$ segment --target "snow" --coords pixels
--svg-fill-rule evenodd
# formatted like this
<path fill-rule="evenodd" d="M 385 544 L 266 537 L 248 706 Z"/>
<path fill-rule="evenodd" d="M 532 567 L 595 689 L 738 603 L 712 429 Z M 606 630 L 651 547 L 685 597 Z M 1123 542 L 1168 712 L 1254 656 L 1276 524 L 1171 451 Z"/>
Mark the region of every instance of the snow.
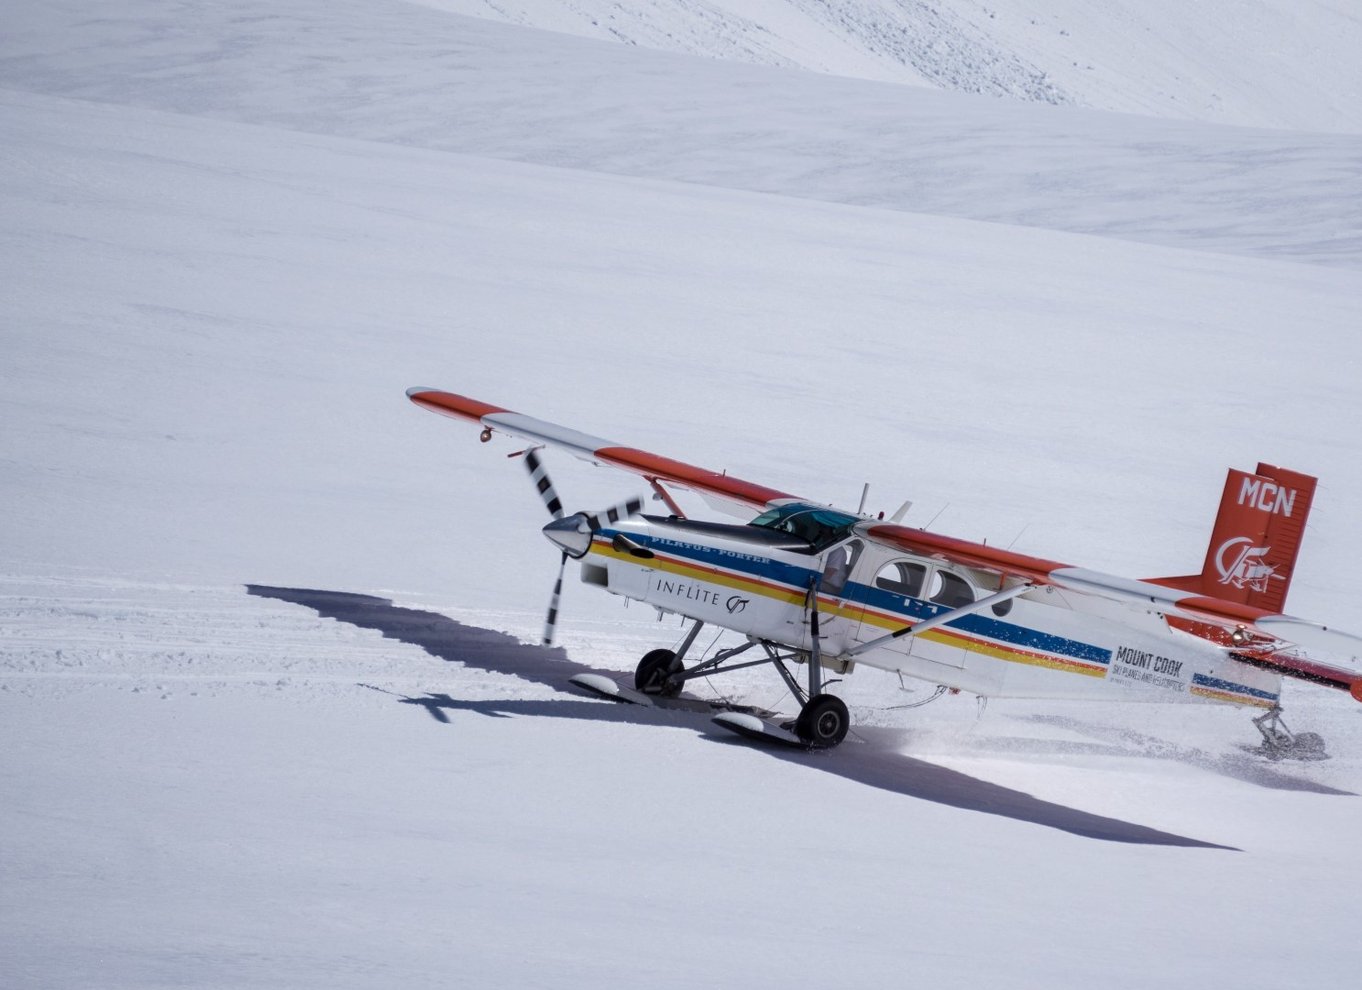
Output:
<path fill-rule="evenodd" d="M 0 38 L 0 86 L 36 93 L 331 135 L 616 175 L 672 180 L 840 203 L 1117 237 L 1158 244 L 1357 267 L 1362 249 L 1362 175 L 1357 166 L 1361 138 L 1351 134 L 1235 129 L 1070 110 L 677 56 L 415 9 L 380 18 L 369 0 L 279 5 L 262 1 L 180 10 L 177 5 L 144 0 L 126 13 L 92 20 L 60 19 L 66 4 L 33 8 L 44 27 Z"/>
<path fill-rule="evenodd" d="M 949 5 L 913 0 L 644 0 L 626 5 L 607 0 L 417 0 L 425 5 L 476 17 L 656 49 L 770 66 L 797 67 L 836 75 L 1153 116 L 1247 126 L 1354 133 L 1362 130 L 1362 17 L 1355 4 L 1333 0 L 1248 0 L 1188 3 L 1164 0 L 957 0 Z"/>
<path fill-rule="evenodd" d="M 432 385 L 825 501 L 854 504 L 868 479 L 874 509 L 915 499 L 909 522 L 1129 576 L 1189 572 L 1201 558 L 1225 468 L 1268 460 L 1322 477 L 1290 603 L 1291 612 L 1362 632 L 1355 593 L 1362 240 L 1361 140 L 1335 124 L 1328 85 L 1293 103 L 1310 130 L 1257 130 L 1138 116 L 1006 100 L 717 59 L 615 44 L 381 0 L 95 5 L 18 1 L 0 33 L 0 335 L 0 985 L 387 987 L 401 982 L 552 986 L 930 982 L 936 986 L 1349 985 L 1359 959 L 1346 842 L 1362 823 L 1362 720 L 1344 695 L 1289 684 L 1288 722 L 1326 735 L 1330 761 L 1266 764 L 1244 711 L 1215 707 L 1061 705 L 954 697 L 904 711 L 931 690 L 866 670 L 838 686 L 858 723 L 852 740 L 831 754 L 786 753 L 733 740 L 698 713 L 625 709 L 568 689 L 574 671 L 627 672 L 644 650 L 679 640 L 681 628 L 578 585 L 567 588 L 561 649 L 535 647 L 556 557 L 537 531 L 544 513 L 507 444 L 412 407 L 404 389 Z M 596 509 L 635 491 L 633 480 L 557 457 L 548 464 L 567 503 Z M 1234 101 L 1279 128 L 1278 99 L 1302 92 L 1297 58 L 1279 76 L 1245 67 Z M 1150 46 L 1174 53 L 1229 4 L 1165 5 Z M 1317 5 L 1296 12 L 1297 34 L 1322 39 L 1321 67 L 1346 60 L 1345 10 Z M 798 66 L 850 73 L 854 44 L 800 22 Z M 788 710 L 779 682 L 756 670 L 698 688 Z M 1013 6 L 997 3 L 996 43 L 1041 65 Z M 748 17 L 788 40 L 795 22 L 770 2 Z M 657 3 L 633 9 L 655 36 L 675 24 Z M 1093 5 L 1084 22 L 1116 35 L 1114 5 Z"/>

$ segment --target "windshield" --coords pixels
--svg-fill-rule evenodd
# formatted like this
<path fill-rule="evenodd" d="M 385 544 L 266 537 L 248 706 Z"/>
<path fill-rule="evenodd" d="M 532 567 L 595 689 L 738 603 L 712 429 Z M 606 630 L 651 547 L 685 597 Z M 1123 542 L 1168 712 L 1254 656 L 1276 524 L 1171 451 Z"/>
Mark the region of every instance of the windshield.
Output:
<path fill-rule="evenodd" d="M 837 542 L 848 534 L 858 520 L 856 516 L 828 508 L 792 503 L 766 511 L 753 520 L 750 525 L 762 528 L 787 532 L 807 541 L 815 551 Z"/>

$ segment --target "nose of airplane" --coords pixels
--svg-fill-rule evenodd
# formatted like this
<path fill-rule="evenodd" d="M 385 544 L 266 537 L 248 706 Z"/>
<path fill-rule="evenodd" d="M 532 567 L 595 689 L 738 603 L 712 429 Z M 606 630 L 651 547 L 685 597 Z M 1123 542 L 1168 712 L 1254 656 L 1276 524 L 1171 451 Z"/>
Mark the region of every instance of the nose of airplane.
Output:
<path fill-rule="evenodd" d="M 548 539 L 571 557 L 582 558 L 590 548 L 593 533 L 584 513 L 577 513 L 553 521 L 544 526 L 542 531 Z"/>

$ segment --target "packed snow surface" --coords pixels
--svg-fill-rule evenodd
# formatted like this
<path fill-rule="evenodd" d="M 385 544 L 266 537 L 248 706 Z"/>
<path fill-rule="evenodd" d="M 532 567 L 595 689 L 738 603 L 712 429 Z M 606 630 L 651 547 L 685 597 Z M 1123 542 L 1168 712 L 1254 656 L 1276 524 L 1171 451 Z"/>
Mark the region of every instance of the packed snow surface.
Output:
<path fill-rule="evenodd" d="M 536 530 L 547 519 L 508 443 L 413 408 L 403 390 L 433 385 L 825 502 L 889 511 L 912 497 L 908 523 L 1128 576 L 1185 573 L 1199 566 L 1226 467 L 1270 461 L 1321 477 L 1288 610 L 1357 632 L 1362 399 L 1362 139 L 1341 88 L 1355 65 L 1355 16 L 1346 4 L 1045 4 L 1100 87 L 1054 68 L 1023 4 L 565 4 L 286 0 L 209 5 L 13 0 L 0 17 L 0 831 L 0 986 L 786 986 L 795 981 L 947 987 L 1351 986 L 1361 962 L 1349 841 L 1362 826 L 1362 707 L 1339 693 L 1289 683 L 1287 721 L 1327 737 L 1329 761 L 1267 763 L 1245 711 L 1229 707 L 1077 705 L 951 697 L 910 710 L 932 690 L 864 669 L 837 685 L 857 723 L 849 742 L 827 754 L 775 751 L 726 736 L 702 712 L 629 709 L 571 691 L 567 677 L 586 670 L 626 677 L 643 651 L 680 640 L 680 625 L 573 583 L 556 649 L 536 645 L 557 556 Z M 597 509 L 639 489 L 635 479 L 546 457 L 569 506 Z M 1279 58 L 1198 44 L 1214 17 L 1281 24 Z M 760 670 L 695 685 L 697 695 L 791 711 L 779 680 Z M 1046 74 L 1064 99 L 974 84 L 985 49 Z M 934 69 L 912 56 L 927 9 L 972 44 L 936 45 Z M 919 33 L 891 52 L 866 33 L 880 10 Z M 1201 114 L 1205 69 L 1226 112 Z M 612 41 L 586 21 L 627 18 Z"/>

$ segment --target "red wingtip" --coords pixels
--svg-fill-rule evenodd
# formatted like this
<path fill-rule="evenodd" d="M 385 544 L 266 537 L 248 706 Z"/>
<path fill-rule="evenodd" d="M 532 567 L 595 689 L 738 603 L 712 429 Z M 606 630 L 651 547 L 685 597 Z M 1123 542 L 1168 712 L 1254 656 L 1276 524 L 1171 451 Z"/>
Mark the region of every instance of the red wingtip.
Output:
<path fill-rule="evenodd" d="M 478 421 L 488 415 L 507 412 L 504 408 L 466 397 L 434 389 L 415 387 L 407 390 L 407 395 L 411 401 L 432 411 L 446 415 Z"/>

